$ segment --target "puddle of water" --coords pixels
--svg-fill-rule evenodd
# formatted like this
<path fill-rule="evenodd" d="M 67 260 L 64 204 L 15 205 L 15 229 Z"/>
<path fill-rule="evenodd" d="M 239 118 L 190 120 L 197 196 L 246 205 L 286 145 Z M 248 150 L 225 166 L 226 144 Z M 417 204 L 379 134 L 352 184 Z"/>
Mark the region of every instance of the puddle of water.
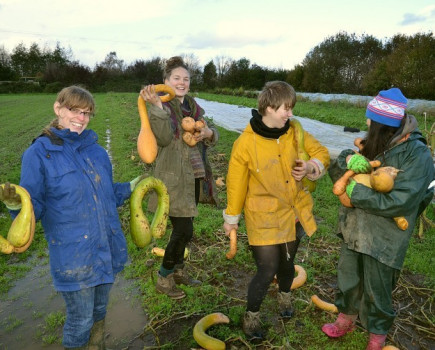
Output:
<path fill-rule="evenodd" d="M 59 344 L 44 344 L 40 336 L 42 328 L 45 323 L 44 319 L 48 314 L 58 312 L 65 314 L 65 306 L 62 296 L 54 290 L 48 264 L 43 265 L 36 263 L 32 270 L 23 278 L 17 281 L 15 286 L 11 289 L 7 295 L 0 300 L 0 350 L 60 350 L 64 348 Z M 117 276 L 117 278 L 111 292 L 106 319 L 106 346 L 111 349 L 132 349 L 129 345 L 142 334 L 144 326 L 148 323 L 148 319 L 140 303 L 138 291 L 132 286 L 132 282 L 123 278 L 122 273 Z M 58 329 L 59 340 L 62 336 L 62 329 Z"/>

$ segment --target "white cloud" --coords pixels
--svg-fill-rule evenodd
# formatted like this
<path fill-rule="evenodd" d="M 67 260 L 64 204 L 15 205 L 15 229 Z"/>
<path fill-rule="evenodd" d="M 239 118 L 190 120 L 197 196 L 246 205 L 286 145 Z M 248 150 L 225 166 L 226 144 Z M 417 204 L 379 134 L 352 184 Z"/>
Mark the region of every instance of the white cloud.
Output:
<path fill-rule="evenodd" d="M 372 0 L 366 0 L 364 7 L 357 7 L 344 0 L 310 0 L 295 2 L 284 0 L 269 0 L 265 2 L 257 0 L 105 0 L 56 0 L 0 0 L 0 43 L 10 52 L 21 42 L 28 47 L 35 42 L 41 47 L 48 46 L 54 48 L 57 41 L 65 48 L 71 48 L 76 60 L 91 67 L 96 63 L 101 62 L 109 52 L 116 51 L 118 57 L 128 63 L 138 59 L 148 59 L 159 56 L 166 58 L 181 53 L 193 53 L 204 64 L 220 54 L 236 60 L 243 57 L 248 58 L 253 63 L 273 68 L 280 67 L 291 69 L 295 64 L 300 63 L 309 51 L 328 37 L 343 31 L 350 33 L 372 35 L 379 39 L 389 38 L 398 33 L 409 35 L 435 27 L 434 22 L 435 5 L 427 6 L 429 0 L 414 0 L 397 6 Z M 398 24 L 405 19 L 415 22 L 406 26 Z"/>

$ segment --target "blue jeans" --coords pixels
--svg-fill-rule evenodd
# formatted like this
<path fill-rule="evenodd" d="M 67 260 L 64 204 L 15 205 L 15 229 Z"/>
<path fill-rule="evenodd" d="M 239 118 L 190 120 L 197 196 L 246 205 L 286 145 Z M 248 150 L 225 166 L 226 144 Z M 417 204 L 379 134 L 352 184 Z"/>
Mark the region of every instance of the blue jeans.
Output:
<path fill-rule="evenodd" d="M 91 329 L 94 323 L 105 318 L 106 312 L 106 308 L 108 303 L 110 290 L 113 284 L 104 284 L 76 291 L 70 292 L 61 292 L 66 304 L 66 320 L 63 331 L 63 344 L 65 348 L 71 348 L 84 346 L 88 343 Z"/>

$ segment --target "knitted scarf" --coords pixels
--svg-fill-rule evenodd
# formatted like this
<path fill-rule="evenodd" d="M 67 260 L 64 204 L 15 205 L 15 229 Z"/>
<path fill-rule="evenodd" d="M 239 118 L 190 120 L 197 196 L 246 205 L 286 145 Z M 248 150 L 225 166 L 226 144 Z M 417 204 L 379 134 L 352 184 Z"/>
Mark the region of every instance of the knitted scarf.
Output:
<path fill-rule="evenodd" d="M 262 116 L 261 116 L 256 109 L 252 109 L 252 117 L 250 120 L 250 124 L 254 132 L 260 135 L 267 138 L 277 139 L 281 136 L 287 132 L 290 127 L 290 120 L 287 120 L 283 128 L 270 128 L 264 124 L 262 120 Z"/>
<path fill-rule="evenodd" d="M 204 114 L 204 110 L 200 107 L 192 97 L 186 95 L 184 98 L 183 105 L 178 98 L 175 98 L 170 101 L 162 104 L 169 109 L 171 119 L 174 130 L 175 137 L 179 139 L 180 133 L 179 126 L 183 117 L 192 117 L 197 122 L 198 118 Z"/>

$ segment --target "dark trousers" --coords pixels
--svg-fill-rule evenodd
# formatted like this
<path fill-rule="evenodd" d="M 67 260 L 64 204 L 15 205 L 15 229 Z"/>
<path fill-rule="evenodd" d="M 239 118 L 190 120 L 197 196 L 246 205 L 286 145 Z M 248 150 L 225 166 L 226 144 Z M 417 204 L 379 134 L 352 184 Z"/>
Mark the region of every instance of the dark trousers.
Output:
<path fill-rule="evenodd" d="M 165 269 L 170 270 L 174 269 L 175 265 L 179 265 L 183 264 L 184 258 L 184 251 L 187 245 L 191 240 L 193 236 L 193 217 L 177 217 L 169 216 L 173 228 L 169 242 L 165 250 L 165 254 L 163 260 L 162 265 Z M 197 205 L 199 201 L 200 187 L 200 179 L 195 179 L 195 201 Z"/>
<path fill-rule="evenodd" d="M 298 237 L 294 241 L 281 244 L 262 246 L 251 246 L 251 248 L 257 268 L 257 272 L 251 281 L 248 288 L 247 307 L 247 311 L 256 312 L 260 310 L 260 307 L 267 293 L 269 287 L 276 274 L 280 292 L 289 292 L 295 275 L 294 260 L 300 241 Z M 301 224 L 297 223 L 297 231 L 303 230 Z"/>
<path fill-rule="evenodd" d="M 396 314 L 392 304 L 392 294 L 400 274 L 400 271 L 383 264 L 369 255 L 364 254 L 348 249 L 347 244 L 343 242 L 337 269 L 338 283 L 338 291 L 336 295 L 335 304 L 341 313 L 352 315 L 358 314 L 362 324 L 370 333 L 379 334 L 387 334 L 394 321 Z"/>

